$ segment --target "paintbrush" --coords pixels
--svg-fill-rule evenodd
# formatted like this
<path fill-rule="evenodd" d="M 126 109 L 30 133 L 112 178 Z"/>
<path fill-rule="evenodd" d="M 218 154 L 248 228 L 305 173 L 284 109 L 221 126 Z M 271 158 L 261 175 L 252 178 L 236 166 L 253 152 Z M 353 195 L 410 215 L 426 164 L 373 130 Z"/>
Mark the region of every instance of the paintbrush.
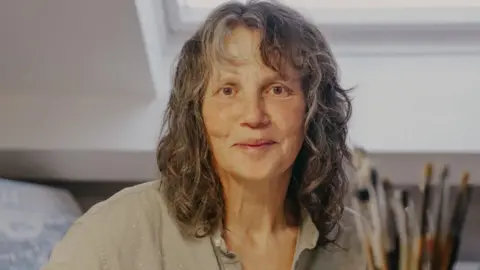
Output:
<path fill-rule="evenodd" d="M 372 196 L 372 200 L 370 200 L 372 222 L 373 226 L 372 240 L 375 257 L 375 265 L 381 269 L 388 270 L 388 265 L 386 255 L 385 236 L 384 216 L 382 216 L 382 209 L 385 204 L 385 198 L 380 196 L 378 192 L 379 191 L 378 184 L 379 186 L 378 174 L 377 170 L 371 166 L 370 171 L 370 180 L 369 191 Z"/>
<path fill-rule="evenodd" d="M 463 227 L 465 222 L 466 216 L 471 199 L 472 187 L 469 183 L 469 173 L 465 172 L 463 175 L 461 184 L 460 189 L 456 197 L 454 211 L 452 215 L 450 233 L 447 243 L 446 254 L 448 258 L 447 269 L 451 270 L 457 261 Z"/>
<path fill-rule="evenodd" d="M 369 207 L 370 195 L 367 188 L 362 188 L 357 191 L 352 201 L 352 205 L 354 209 L 358 214 L 355 217 L 355 221 L 360 242 L 362 243 L 362 245 L 365 257 L 367 259 L 368 269 L 371 270 L 375 270 L 375 266 L 374 261 L 371 241 L 370 240 L 371 236 L 370 227 L 367 216 L 369 216 Z"/>
<path fill-rule="evenodd" d="M 378 175 L 366 153 L 363 149 L 357 147 L 354 150 L 354 165 L 356 170 L 357 182 L 356 184 L 359 189 L 367 189 L 369 194 L 369 199 L 367 204 L 370 214 L 371 223 L 370 243 L 373 254 L 375 268 L 385 269 L 385 260 L 381 238 L 381 223 L 379 215 L 378 200 L 374 186 L 376 184 Z"/>
<path fill-rule="evenodd" d="M 407 217 L 408 224 L 409 250 L 409 257 L 408 255 L 409 263 L 409 267 L 406 269 L 411 270 L 416 269 L 418 263 L 416 260 L 418 256 L 418 250 L 419 246 L 417 245 L 417 241 L 420 236 L 420 231 L 418 217 L 415 210 L 416 208 L 414 201 L 410 198 L 408 198 L 408 204 L 405 210 Z"/>
<path fill-rule="evenodd" d="M 435 205 L 435 209 L 434 222 L 435 222 L 433 243 L 432 248 L 432 254 L 430 262 L 432 266 L 432 269 L 440 269 L 442 260 L 442 254 L 443 238 L 445 233 L 442 229 L 442 221 L 444 217 L 444 205 L 448 199 L 444 197 L 446 185 L 446 180 L 449 174 L 449 170 L 447 166 L 444 166 L 441 173 L 438 191 L 437 201 Z"/>
<path fill-rule="evenodd" d="M 422 270 L 423 268 L 424 262 L 426 258 L 426 245 L 428 229 L 429 224 L 428 223 L 428 210 L 430 199 L 430 187 L 432 179 L 433 166 L 430 162 L 425 165 L 424 176 L 424 181 L 421 185 L 420 188 L 423 194 L 421 206 L 420 211 L 420 233 L 418 241 L 417 258 L 417 270 Z"/>
<path fill-rule="evenodd" d="M 399 236 L 395 222 L 394 203 L 393 197 L 394 195 L 394 190 L 392 185 L 389 179 L 385 178 L 382 182 L 382 188 L 384 192 L 385 204 L 385 218 L 384 216 L 385 224 L 385 232 L 384 234 L 388 241 L 386 241 L 386 247 L 388 267 L 389 270 L 398 270 L 399 264 L 400 249 L 399 242 Z"/>
<path fill-rule="evenodd" d="M 394 269 L 405 270 L 409 270 L 409 266 L 410 260 L 409 261 L 410 251 L 409 231 L 408 218 L 406 209 L 408 206 L 408 193 L 404 190 L 396 190 L 393 192 L 392 207 L 394 214 L 394 224 L 396 227 L 398 234 L 398 253 L 399 255 L 397 259 L 398 267 Z"/>

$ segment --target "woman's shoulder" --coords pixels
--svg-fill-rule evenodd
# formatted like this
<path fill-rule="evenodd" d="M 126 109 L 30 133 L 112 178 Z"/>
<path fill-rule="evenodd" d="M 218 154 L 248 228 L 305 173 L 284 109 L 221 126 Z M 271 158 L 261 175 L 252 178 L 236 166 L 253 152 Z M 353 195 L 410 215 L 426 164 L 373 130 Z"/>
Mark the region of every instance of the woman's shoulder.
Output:
<path fill-rule="evenodd" d="M 127 232 L 133 235 L 135 233 L 139 234 L 152 233 L 151 230 L 161 228 L 166 219 L 170 219 L 166 205 L 160 190 L 160 181 L 156 180 L 139 184 L 123 189 L 104 201 L 100 202 L 93 206 L 80 218 L 74 223 L 98 230 L 104 230 L 107 234 L 115 236 L 115 234 L 123 235 Z"/>
<path fill-rule="evenodd" d="M 123 189 L 107 199 L 94 205 L 81 217 L 74 224 L 83 224 L 100 229 L 101 227 L 108 226 L 110 230 L 115 229 L 121 231 L 126 227 L 130 228 L 136 224 L 143 222 L 150 223 L 159 223 L 163 218 L 166 211 L 164 202 L 159 189 L 160 185 L 158 180 L 139 184 Z"/>
<path fill-rule="evenodd" d="M 143 256 L 141 251 L 157 250 L 161 244 L 157 240 L 166 218 L 169 217 L 161 194 L 159 180 L 136 185 L 122 190 L 108 199 L 93 206 L 73 224 L 62 240 L 57 244 L 45 269 L 64 269 L 61 267 L 77 264 L 89 269 L 136 269 L 130 264 L 138 259 L 136 255 Z M 112 265 L 122 261 L 123 266 Z M 151 252 L 144 252 L 148 257 Z M 103 266 L 109 262 L 109 267 Z"/>
<path fill-rule="evenodd" d="M 332 244 L 324 248 L 317 250 L 317 252 L 314 265 L 316 265 L 333 269 L 365 269 L 366 263 L 363 253 L 362 247 L 357 234 L 355 224 L 355 216 L 359 214 L 350 208 L 346 208 L 336 230 L 332 233 L 337 235 L 337 239 L 334 244 Z"/>
<path fill-rule="evenodd" d="M 122 218 L 130 214 L 138 215 L 142 212 L 149 211 L 160 212 L 165 205 L 160 192 L 160 181 L 156 180 L 139 184 L 122 189 L 109 198 L 92 206 L 79 220 L 80 221 L 88 220 L 92 218 L 94 219 L 113 218 Z M 116 216 L 117 212 L 121 212 L 122 216 Z M 139 214 L 139 209 L 141 210 Z"/>

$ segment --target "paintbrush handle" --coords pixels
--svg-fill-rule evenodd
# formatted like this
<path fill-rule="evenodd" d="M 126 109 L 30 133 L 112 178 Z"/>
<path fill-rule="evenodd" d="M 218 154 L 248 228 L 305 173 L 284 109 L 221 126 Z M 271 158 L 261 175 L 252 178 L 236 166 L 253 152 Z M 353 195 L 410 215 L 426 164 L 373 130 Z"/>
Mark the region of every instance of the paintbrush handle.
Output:
<path fill-rule="evenodd" d="M 401 245 L 400 258 L 400 270 L 410 270 L 409 268 L 410 258 L 409 260 L 410 254 L 410 247 L 408 243 L 405 243 Z"/>
<path fill-rule="evenodd" d="M 416 269 L 418 270 L 422 270 L 423 266 L 423 261 L 424 255 L 423 257 L 425 243 L 424 243 L 425 241 L 423 237 L 421 235 L 420 237 L 417 241 L 417 256 L 416 258 L 417 262 Z"/>
<path fill-rule="evenodd" d="M 447 270 L 453 270 L 456 262 L 457 262 L 459 250 L 460 238 L 459 236 L 456 236 L 452 238 L 450 255 L 449 258 Z"/>

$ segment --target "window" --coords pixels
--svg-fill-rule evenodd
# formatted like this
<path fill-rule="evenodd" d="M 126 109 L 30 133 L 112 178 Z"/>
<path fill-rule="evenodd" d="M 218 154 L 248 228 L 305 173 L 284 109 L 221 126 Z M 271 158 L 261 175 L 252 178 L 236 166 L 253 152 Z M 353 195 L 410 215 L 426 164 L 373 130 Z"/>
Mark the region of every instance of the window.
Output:
<path fill-rule="evenodd" d="M 346 25 L 355 28 L 363 25 L 374 26 L 393 25 L 424 26 L 454 24 L 461 24 L 466 25 L 471 24 L 480 25 L 480 0 L 334 0 L 283 0 L 283 2 L 296 8 L 307 16 L 315 21 L 320 25 L 327 26 Z M 175 32 L 190 31 L 206 18 L 207 14 L 216 6 L 227 1 L 223 0 L 165 0 L 168 11 L 170 29 Z"/>
<path fill-rule="evenodd" d="M 364 29 L 369 36 L 376 33 L 380 36 L 393 31 L 406 32 L 427 32 L 434 29 L 456 34 L 457 30 L 474 29 L 480 30 L 480 0 L 283 0 L 283 2 L 294 7 L 318 24 L 326 32 L 347 36 L 354 33 L 360 37 Z M 207 16 L 211 10 L 219 4 L 227 2 L 227 0 L 164 0 L 166 5 L 169 29 L 174 33 L 191 33 Z"/>
<path fill-rule="evenodd" d="M 465 53 L 478 52 L 478 38 L 480 31 L 480 0 L 279 0 L 294 7 L 319 25 L 337 52 L 351 55 L 406 54 L 441 53 L 461 52 Z M 163 0 L 166 8 L 167 25 L 169 29 L 168 38 L 172 51 L 178 51 L 178 44 L 175 40 L 182 41 L 193 32 L 206 17 L 213 8 L 228 0 Z"/>
<path fill-rule="evenodd" d="M 334 0 L 336 1 L 328 0 L 284 0 L 283 2 L 296 7 L 305 8 L 351 9 L 380 8 L 426 8 L 439 7 L 443 8 L 460 7 L 480 7 L 480 1 L 476 0 L 396 0 Z M 176 0 L 179 6 L 183 8 L 211 8 L 228 1 L 222 0 Z"/>

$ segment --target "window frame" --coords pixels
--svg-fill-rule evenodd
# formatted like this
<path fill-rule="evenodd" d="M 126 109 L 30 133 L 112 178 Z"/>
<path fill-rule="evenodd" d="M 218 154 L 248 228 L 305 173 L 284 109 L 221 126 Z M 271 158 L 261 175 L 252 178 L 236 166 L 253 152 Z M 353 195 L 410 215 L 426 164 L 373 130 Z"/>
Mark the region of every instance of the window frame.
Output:
<path fill-rule="evenodd" d="M 394 8 L 356 9 L 297 9 L 315 22 L 333 46 L 334 52 L 343 55 L 365 56 L 386 55 L 437 54 L 447 53 L 480 54 L 480 3 L 479 7 L 469 8 L 462 7 L 454 8 L 416 8 L 402 9 Z M 210 11 L 210 9 L 181 9 L 176 0 L 163 0 L 165 24 L 168 31 L 167 37 L 168 43 L 166 52 L 176 52 L 182 41 L 192 34 Z"/>
<path fill-rule="evenodd" d="M 319 26 L 358 29 L 364 28 L 407 27 L 411 28 L 418 27 L 423 28 L 427 27 L 446 26 L 450 28 L 480 26 L 480 3 L 478 7 L 466 7 L 459 4 L 458 7 L 451 7 L 447 8 L 443 7 L 403 8 L 363 8 L 359 9 L 347 8 L 330 8 L 326 9 L 320 8 L 296 8 L 301 12 L 311 19 Z M 198 24 L 204 20 L 211 9 L 207 8 L 190 8 L 180 7 L 177 0 L 164 0 L 166 9 L 169 28 L 171 32 L 191 32 Z"/>

